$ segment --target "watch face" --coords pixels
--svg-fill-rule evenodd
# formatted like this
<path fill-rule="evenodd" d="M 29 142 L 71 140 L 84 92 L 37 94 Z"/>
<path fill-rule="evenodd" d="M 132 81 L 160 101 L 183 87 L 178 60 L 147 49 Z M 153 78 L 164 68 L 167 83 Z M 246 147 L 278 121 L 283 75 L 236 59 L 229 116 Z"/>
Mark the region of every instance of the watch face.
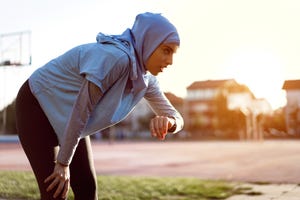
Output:
<path fill-rule="evenodd" d="M 175 131 L 177 127 L 176 122 L 175 122 L 173 126 L 169 129 L 169 132 L 174 132 Z"/>

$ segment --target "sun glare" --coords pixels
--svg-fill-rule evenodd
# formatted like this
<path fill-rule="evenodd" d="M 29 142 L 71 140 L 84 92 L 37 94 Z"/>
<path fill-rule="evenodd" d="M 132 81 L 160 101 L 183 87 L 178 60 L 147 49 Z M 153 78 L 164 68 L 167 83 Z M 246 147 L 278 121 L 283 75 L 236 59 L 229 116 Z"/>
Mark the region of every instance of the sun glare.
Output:
<path fill-rule="evenodd" d="M 282 66 L 280 60 L 271 51 L 248 49 L 248 50 L 240 51 L 232 56 L 229 66 L 227 68 L 229 74 L 228 75 L 236 79 L 237 82 L 247 85 L 254 94 L 256 98 L 265 98 L 269 102 L 273 109 L 283 106 L 285 104 L 285 100 L 284 91 L 281 89 L 284 81 L 283 72 Z"/>

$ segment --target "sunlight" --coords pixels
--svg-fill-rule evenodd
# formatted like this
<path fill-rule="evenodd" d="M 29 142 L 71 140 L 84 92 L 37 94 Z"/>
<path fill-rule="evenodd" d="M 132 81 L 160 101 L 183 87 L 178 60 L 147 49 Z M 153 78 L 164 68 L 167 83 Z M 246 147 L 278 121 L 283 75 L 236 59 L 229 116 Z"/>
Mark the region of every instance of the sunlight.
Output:
<path fill-rule="evenodd" d="M 227 69 L 228 75 L 236 79 L 237 82 L 247 85 L 257 98 L 265 98 L 271 105 L 273 109 L 283 106 L 285 103 L 285 98 L 284 91 L 281 89 L 284 81 L 283 73 L 283 69 L 280 61 L 277 56 L 270 51 L 263 49 L 255 49 L 251 48 L 240 51 L 232 56 Z"/>
<path fill-rule="evenodd" d="M 19 89 L 22 85 L 24 81 L 28 78 L 31 73 L 33 72 L 34 68 L 30 66 L 0 66 L 0 95 L 1 93 L 0 100 L 0 110 L 4 108 L 6 106 L 12 103 L 14 99 L 15 99 Z"/>

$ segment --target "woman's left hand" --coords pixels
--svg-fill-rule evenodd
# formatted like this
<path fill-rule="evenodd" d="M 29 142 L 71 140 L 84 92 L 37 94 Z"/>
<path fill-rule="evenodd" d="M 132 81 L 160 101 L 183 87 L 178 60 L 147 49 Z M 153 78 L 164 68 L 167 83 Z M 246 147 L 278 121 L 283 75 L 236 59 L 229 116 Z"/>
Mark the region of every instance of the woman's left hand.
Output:
<path fill-rule="evenodd" d="M 152 137 L 156 137 L 160 139 L 160 140 L 164 140 L 166 135 L 167 135 L 168 131 L 168 129 L 172 127 L 174 124 L 175 123 L 173 118 L 165 117 L 167 116 L 157 116 L 153 118 L 152 118 L 150 122 L 150 130 Z"/>
<path fill-rule="evenodd" d="M 44 182 L 46 183 L 51 182 L 48 187 L 47 190 L 47 192 L 49 192 L 56 188 L 55 192 L 53 196 L 55 198 L 57 198 L 60 194 L 62 198 L 66 198 L 70 187 L 70 175 L 69 166 L 64 166 L 57 162 L 54 169 L 53 173 L 48 177 L 46 178 Z"/>

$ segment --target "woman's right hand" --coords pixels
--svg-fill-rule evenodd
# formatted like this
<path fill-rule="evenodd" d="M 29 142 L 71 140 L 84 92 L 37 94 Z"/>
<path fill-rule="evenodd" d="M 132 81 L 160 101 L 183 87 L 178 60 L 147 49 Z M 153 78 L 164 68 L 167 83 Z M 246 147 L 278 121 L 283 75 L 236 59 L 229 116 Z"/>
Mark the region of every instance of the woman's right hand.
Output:
<path fill-rule="evenodd" d="M 151 119 L 150 124 L 150 130 L 152 137 L 156 137 L 160 139 L 160 140 L 164 140 L 168 132 L 168 128 L 169 129 L 174 125 L 175 121 L 174 119 L 169 117 L 163 116 L 155 116 L 155 117 Z"/>
<path fill-rule="evenodd" d="M 50 182 L 49 186 L 47 188 L 47 192 L 48 192 L 56 188 L 56 190 L 53 196 L 55 198 L 57 198 L 61 193 L 61 197 L 63 198 L 66 198 L 70 187 L 70 175 L 69 166 L 65 166 L 57 162 L 54 169 L 53 173 L 45 179 L 44 183 L 46 183 Z"/>

